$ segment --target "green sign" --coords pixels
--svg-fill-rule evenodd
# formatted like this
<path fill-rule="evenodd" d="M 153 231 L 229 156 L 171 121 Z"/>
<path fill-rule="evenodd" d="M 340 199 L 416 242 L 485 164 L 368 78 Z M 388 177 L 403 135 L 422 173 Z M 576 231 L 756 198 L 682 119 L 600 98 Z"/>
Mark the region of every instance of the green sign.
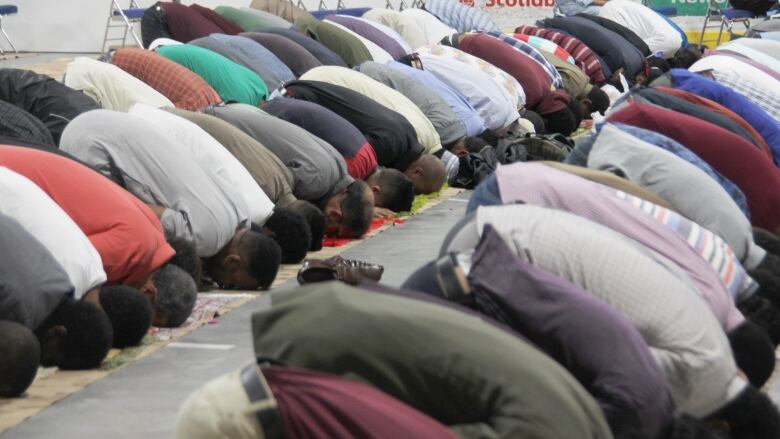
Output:
<path fill-rule="evenodd" d="M 669 6 L 677 8 L 679 16 L 702 16 L 706 15 L 707 8 L 709 0 L 652 0 L 651 5 L 655 7 L 662 6 Z M 728 8 L 728 0 L 716 0 L 718 5 L 722 8 Z"/>

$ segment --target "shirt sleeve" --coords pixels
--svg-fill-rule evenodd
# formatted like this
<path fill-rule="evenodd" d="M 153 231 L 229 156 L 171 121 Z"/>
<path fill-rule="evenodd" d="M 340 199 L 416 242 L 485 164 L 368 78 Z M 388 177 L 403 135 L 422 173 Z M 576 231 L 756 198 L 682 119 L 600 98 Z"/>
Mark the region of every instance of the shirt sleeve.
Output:
<path fill-rule="evenodd" d="M 183 238 L 189 241 L 194 241 L 193 231 L 190 227 L 189 222 L 184 213 L 167 208 L 163 213 L 160 219 L 162 225 L 166 236 Z"/>

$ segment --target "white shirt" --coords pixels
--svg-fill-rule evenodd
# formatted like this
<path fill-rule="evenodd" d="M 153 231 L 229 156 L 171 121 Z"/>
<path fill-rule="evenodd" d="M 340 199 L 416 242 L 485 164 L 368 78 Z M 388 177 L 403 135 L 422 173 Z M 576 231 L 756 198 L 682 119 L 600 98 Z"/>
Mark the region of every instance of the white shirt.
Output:
<path fill-rule="evenodd" d="M 97 101 L 103 108 L 119 111 L 127 111 L 133 104 L 142 103 L 155 107 L 175 106 L 170 100 L 145 83 L 114 65 L 89 58 L 79 57 L 68 65 L 65 75 L 64 84 L 69 87 L 80 90 Z"/>
<path fill-rule="evenodd" d="M 742 62 L 738 59 L 733 57 L 722 55 L 711 55 L 702 58 L 692 65 L 689 70 L 696 73 L 708 70 L 712 70 L 729 74 L 740 78 L 757 86 L 771 91 L 776 92 L 780 86 L 780 82 L 761 70 L 749 64 Z"/>
<path fill-rule="evenodd" d="M 197 162 L 205 172 L 209 173 L 217 184 L 227 184 L 223 191 L 234 191 L 241 196 L 246 204 L 250 220 L 257 225 L 263 225 L 273 212 L 274 204 L 243 165 L 223 146 L 209 134 L 197 125 L 185 119 L 170 113 L 141 104 L 137 104 L 130 109 L 129 113 L 144 119 L 161 130 L 167 132 L 170 137 L 177 140 L 176 144 L 184 149 L 187 156 Z"/>
<path fill-rule="evenodd" d="M 365 38 L 361 35 L 342 25 L 333 21 L 327 20 L 328 23 L 357 38 L 367 49 L 373 60 L 377 62 L 385 63 L 393 60 L 393 57 L 388 52 L 373 42 Z"/>
<path fill-rule="evenodd" d="M 149 45 L 148 50 L 153 51 L 161 47 L 169 45 L 180 45 L 184 43 L 168 38 L 162 37 L 156 39 Z"/>
<path fill-rule="evenodd" d="M 497 81 L 477 68 L 460 62 L 455 59 L 421 52 L 419 55 L 425 70 L 431 73 L 444 83 L 457 90 L 464 96 L 485 122 L 486 127 L 492 130 L 500 130 L 520 118 L 516 103 Z"/>
<path fill-rule="evenodd" d="M 383 24 L 397 31 L 409 45 L 411 48 L 416 49 L 422 46 L 439 43 L 444 37 L 457 33 L 457 30 L 450 27 L 440 21 L 434 16 L 426 11 L 419 9 L 406 9 L 401 12 L 385 9 L 374 8 L 364 14 L 362 18 Z"/>
<path fill-rule="evenodd" d="M 380 31 L 398 43 L 407 54 L 412 53 L 413 50 L 406 40 L 396 31 L 392 28 L 381 23 L 373 21 L 371 21 L 361 17 L 354 17 L 350 16 L 350 18 L 353 18 L 368 24 L 376 29 Z"/>
<path fill-rule="evenodd" d="M 348 88 L 374 100 L 380 104 L 404 116 L 415 129 L 419 142 L 425 147 L 426 153 L 436 152 L 442 148 L 440 137 L 432 123 L 414 103 L 401 93 L 375 80 L 364 74 L 348 68 L 336 66 L 321 66 L 310 70 L 300 77 L 301 80 L 319 81 Z"/>
<path fill-rule="evenodd" d="M 476 221 L 480 236 L 486 224 L 491 224 L 519 257 L 537 266 L 577 284 L 622 312 L 632 321 L 647 343 L 666 376 L 679 411 L 697 417 L 711 414 L 733 399 L 748 383 L 737 375 L 737 369 L 728 340 L 719 324 L 699 295 L 667 270 L 646 252 L 641 251 L 626 238 L 601 225 L 567 212 L 530 205 L 508 205 L 493 207 L 482 207 L 477 210 Z"/>
<path fill-rule="evenodd" d="M 149 124 L 147 120 L 135 115 L 107 110 L 92 110 L 80 115 L 70 122 L 63 134 L 60 147 L 92 166 L 105 175 L 111 175 L 111 160 L 124 180 L 127 190 L 146 203 L 155 204 L 166 208 L 160 219 L 167 236 L 175 236 L 194 241 L 199 257 L 209 257 L 215 254 L 231 241 L 238 227 L 248 225 L 248 210 L 242 197 L 227 183 L 214 181 L 223 178 L 206 172 L 179 143 L 176 138 L 167 132 Z"/>
<path fill-rule="evenodd" d="M 45 192 L 29 179 L 4 167 L 0 167 L 0 212 L 15 219 L 48 250 L 59 263 L 67 274 L 74 288 L 75 298 L 79 299 L 88 291 L 104 283 L 107 279 L 99 253 L 79 227 Z"/>
<path fill-rule="evenodd" d="M 616 22 L 628 28 L 638 35 L 648 46 L 653 54 L 660 51 L 666 55 L 670 55 L 677 51 L 682 45 L 682 39 L 679 33 L 660 15 L 641 3 L 628 0 L 610 0 L 600 8 L 598 15 Z"/>

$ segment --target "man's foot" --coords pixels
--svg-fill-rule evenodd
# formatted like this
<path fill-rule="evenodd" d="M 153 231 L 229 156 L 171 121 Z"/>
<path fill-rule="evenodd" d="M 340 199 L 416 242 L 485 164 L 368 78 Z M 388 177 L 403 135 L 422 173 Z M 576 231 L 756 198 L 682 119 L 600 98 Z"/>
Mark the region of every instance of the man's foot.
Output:
<path fill-rule="evenodd" d="M 339 256 L 335 256 L 330 258 L 322 260 L 314 259 L 308 259 L 304 260 L 302 268 L 299 270 L 297 278 L 300 285 L 331 280 L 339 280 L 348 284 L 355 285 L 364 280 L 380 281 L 384 270 L 383 266 L 355 260 L 344 259 Z"/>

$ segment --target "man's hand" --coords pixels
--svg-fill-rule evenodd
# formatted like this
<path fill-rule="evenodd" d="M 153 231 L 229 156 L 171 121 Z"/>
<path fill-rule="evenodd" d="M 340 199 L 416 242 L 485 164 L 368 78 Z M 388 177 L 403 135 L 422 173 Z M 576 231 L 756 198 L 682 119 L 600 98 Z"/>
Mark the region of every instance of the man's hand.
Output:
<path fill-rule="evenodd" d="M 374 207 L 374 218 L 388 219 L 396 217 L 396 213 L 388 209 L 380 207 Z"/>

